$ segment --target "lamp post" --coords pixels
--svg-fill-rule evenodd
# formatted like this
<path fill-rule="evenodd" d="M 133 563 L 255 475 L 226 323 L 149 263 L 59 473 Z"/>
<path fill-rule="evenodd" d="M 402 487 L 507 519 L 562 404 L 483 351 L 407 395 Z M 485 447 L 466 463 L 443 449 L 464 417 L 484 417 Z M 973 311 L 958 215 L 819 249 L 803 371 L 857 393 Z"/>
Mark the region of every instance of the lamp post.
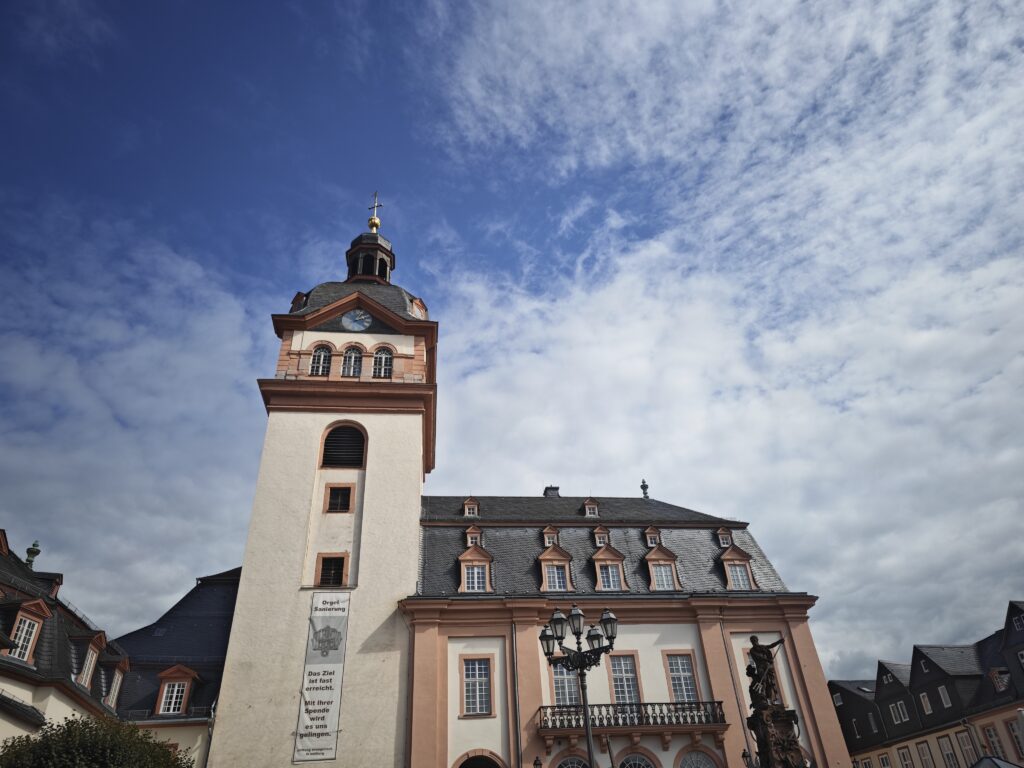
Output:
<path fill-rule="evenodd" d="M 567 618 L 558 608 L 553 613 L 549 622 L 542 630 L 539 638 L 545 656 L 551 666 L 559 666 L 577 673 L 581 696 L 589 768 L 597 768 L 594 758 L 593 737 L 589 711 L 586 676 L 586 671 L 599 665 L 601 657 L 613 649 L 618 629 L 618 620 L 610 610 L 605 609 L 599 620 L 600 627 L 592 624 L 584 635 L 589 649 L 583 650 L 585 615 L 574 603 Z M 575 650 L 564 645 L 568 629 L 575 638 Z M 556 644 L 561 652 L 562 656 L 554 657 Z M 602 644 L 606 638 L 608 644 Z"/>

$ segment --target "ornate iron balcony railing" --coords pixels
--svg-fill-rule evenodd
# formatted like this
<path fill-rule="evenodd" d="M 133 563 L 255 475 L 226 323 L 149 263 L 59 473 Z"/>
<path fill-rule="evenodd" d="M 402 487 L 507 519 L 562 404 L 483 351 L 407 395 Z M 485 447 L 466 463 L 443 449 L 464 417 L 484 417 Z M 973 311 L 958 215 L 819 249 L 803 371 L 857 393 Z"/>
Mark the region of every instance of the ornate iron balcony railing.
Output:
<path fill-rule="evenodd" d="M 721 701 L 695 701 L 691 702 L 651 702 L 632 704 L 593 704 L 589 706 L 591 726 L 596 731 L 600 729 L 647 727 L 657 729 L 685 729 L 711 725 L 726 725 Z M 583 729 L 583 705 L 563 705 L 559 706 L 544 706 L 539 709 L 537 719 L 540 732 Z"/>

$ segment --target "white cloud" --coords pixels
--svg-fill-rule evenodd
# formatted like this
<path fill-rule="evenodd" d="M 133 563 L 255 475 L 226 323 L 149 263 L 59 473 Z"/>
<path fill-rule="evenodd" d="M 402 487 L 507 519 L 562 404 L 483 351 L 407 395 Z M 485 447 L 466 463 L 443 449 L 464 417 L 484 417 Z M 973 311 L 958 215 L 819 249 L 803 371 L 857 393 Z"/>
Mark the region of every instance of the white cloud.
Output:
<path fill-rule="evenodd" d="M 872 674 L 873 658 L 907 658 L 912 643 L 979 640 L 1001 621 L 1006 602 L 1024 591 L 1012 546 L 1024 533 L 1021 383 L 1024 378 L 1024 262 L 1024 157 L 1019 129 L 1024 122 L 1024 66 L 1018 40 L 1024 20 L 986 2 L 957 9 L 923 4 L 777 4 L 752 6 L 656 4 L 521 5 L 477 6 L 450 33 L 439 70 L 450 107 L 450 137 L 487 160 L 562 174 L 554 183 L 586 190 L 592 209 L 613 211 L 575 255 L 577 271 L 539 295 L 520 288 L 516 277 L 457 285 L 442 327 L 441 461 L 430 490 L 489 492 L 536 492 L 553 480 L 572 493 L 633 493 L 644 475 L 658 498 L 749 521 L 791 587 L 823 595 L 813 616 L 823 658 L 833 676 Z M 642 215 L 644 200 L 655 210 L 642 221 L 649 234 L 610 225 L 617 218 Z"/>
<path fill-rule="evenodd" d="M 17 550 L 38 537 L 43 550 L 36 567 L 67 573 L 65 593 L 113 635 L 154 619 L 189 588 L 195 576 L 240 563 L 263 425 L 262 410 L 253 380 L 272 366 L 273 339 L 262 312 L 257 316 L 237 299 L 237 287 L 181 251 L 141 233 L 133 223 L 56 204 L 36 214 L 6 217 L 0 233 L 7 257 L 2 268 L 7 297 L 0 312 L 0 390 L 4 394 L 0 425 L 4 438 L 0 459 L 0 479 L 5 491 L 0 516 Z"/>

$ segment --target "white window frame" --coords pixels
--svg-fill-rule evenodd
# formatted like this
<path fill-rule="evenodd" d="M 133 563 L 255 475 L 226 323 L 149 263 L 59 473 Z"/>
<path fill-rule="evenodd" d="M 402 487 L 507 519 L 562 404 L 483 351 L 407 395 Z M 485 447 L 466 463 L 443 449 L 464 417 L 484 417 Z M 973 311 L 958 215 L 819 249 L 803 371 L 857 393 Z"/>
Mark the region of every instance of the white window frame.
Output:
<path fill-rule="evenodd" d="M 1006 753 L 997 729 L 994 723 L 987 725 L 981 727 L 987 743 L 988 750 L 992 755 L 1006 761 Z"/>
<path fill-rule="evenodd" d="M 855 738 L 860 739 L 861 737 L 857 724 L 856 718 L 851 718 L 851 723 L 853 731 Z"/>
<path fill-rule="evenodd" d="M 733 590 L 742 591 L 753 591 L 753 584 L 748 567 L 745 563 L 738 563 L 732 562 L 728 563 L 729 573 L 729 581 Z"/>
<path fill-rule="evenodd" d="M 585 504 L 585 516 L 590 518 L 594 518 L 599 516 L 599 510 L 597 504 Z"/>
<path fill-rule="evenodd" d="M 98 659 L 98 650 L 93 646 L 89 646 L 81 669 L 76 681 L 86 688 L 90 687 L 92 676 L 94 672 L 96 663 Z"/>
<path fill-rule="evenodd" d="M 318 345 L 313 351 L 310 360 L 309 375 L 317 377 L 329 377 L 332 360 L 332 352 L 329 346 L 323 345 Z"/>
<path fill-rule="evenodd" d="M 675 588 L 672 565 L 668 563 L 653 563 L 651 567 L 655 591 L 673 591 Z"/>
<path fill-rule="evenodd" d="M 485 564 L 473 563 L 469 563 L 464 566 L 465 570 L 465 592 L 469 592 L 478 593 L 487 591 L 487 567 Z"/>
<path fill-rule="evenodd" d="M 955 752 L 952 742 L 948 735 L 942 735 L 938 737 L 937 742 L 944 762 L 945 768 L 960 768 L 960 764 Z"/>
<path fill-rule="evenodd" d="M 1024 631 L 1024 614 L 1020 614 L 1013 617 L 1013 625 L 1015 630 L 1020 631 Z"/>
<path fill-rule="evenodd" d="M 1024 759 L 1024 740 L 1018 720 L 1015 718 L 1004 721 L 1012 743 L 1017 753 L 1017 758 Z"/>
<path fill-rule="evenodd" d="M 393 378 L 394 362 L 394 353 L 389 348 L 383 348 L 375 351 L 373 357 L 372 379 L 389 380 Z"/>
<path fill-rule="evenodd" d="M 556 706 L 572 706 L 581 704 L 581 698 L 578 674 L 559 665 L 553 665 L 553 674 L 554 702 Z"/>
<path fill-rule="evenodd" d="M 843 706 L 842 698 L 840 692 L 834 692 L 832 696 L 833 703 L 835 707 Z"/>
<path fill-rule="evenodd" d="M 920 700 L 923 712 L 927 715 L 931 715 L 933 711 L 927 692 L 921 692 L 919 695 L 919 700 Z"/>
<path fill-rule="evenodd" d="M 556 563 L 545 563 L 546 583 L 547 591 L 568 591 L 568 578 L 567 569 L 564 564 Z"/>
<path fill-rule="evenodd" d="M 33 643 L 40 628 L 40 621 L 21 615 L 17 620 L 14 633 L 10 636 L 16 647 L 9 650 L 9 656 L 27 663 Z"/>
<path fill-rule="evenodd" d="M 636 666 L 636 658 L 630 654 L 617 654 L 611 656 L 609 663 L 611 672 L 612 698 L 614 704 L 637 704 L 641 702 L 638 672 Z"/>
<path fill-rule="evenodd" d="M 110 688 L 104 700 L 111 709 L 116 709 L 117 700 L 123 680 L 123 672 L 118 668 L 114 673 Z"/>
<path fill-rule="evenodd" d="M 467 546 L 471 547 L 474 546 L 479 546 L 481 541 L 481 536 L 477 533 L 473 533 L 471 534 L 467 534 Z"/>
<path fill-rule="evenodd" d="M 699 698 L 692 656 L 688 654 L 667 654 L 667 664 L 669 675 L 669 684 L 674 702 L 697 702 Z"/>
<path fill-rule="evenodd" d="M 600 533 L 595 535 L 595 542 L 596 546 L 600 547 L 608 545 L 608 534 Z"/>
<path fill-rule="evenodd" d="M 902 699 L 896 702 L 899 711 L 902 716 L 902 722 L 908 722 L 910 718 L 905 702 Z"/>
<path fill-rule="evenodd" d="M 188 681 L 169 681 L 164 686 L 163 694 L 160 703 L 159 714 L 181 714 L 184 710 L 184 704 L 188 686 Z"/>
<path fill-rule="evenodd" d="M 944 708 L 950 708 L 952 704 L 948 691 L 945 685 L 939 685 L 937 691 L 938 689 L 939 696 Z"/>
<path fill-rule="evenodd" d="M 882 753 L 878 755 L 879 764 L 880 768 L 891 768 L 891 764 L 890 759 L 887 753 Z"/>
<path fill-rule="evenodd" d="M 719 534 L 718 537 L 720 547 L 726 548 L 732 545 L 732 536 L 729 534 Z"/>
<path fill-rule="evenodd" d="M 954 733 L 967 766 L 972 766 L 979 759 L 971 735 L 965 730 Z"/>
<path fill-rule="evenodd" d="M 922 768 L 935 768 L 933 757 L 930 748 L 930 746 L 926 740 L 915 744 L 918 753 L 918 757 L 921 764 Z"/>
<path fill-rule="evenodd" d="M 544 535 L 545 545 L 547 547 L 553 546 L 557 544 L 557 535 L 555 534 L 549 533 Z"/>
<path fill-rule="evenodd" d="M 652 548 L 657 546 L 659 542 L 658 540 L 658 536 L 654 534 L 649 534 L 647 537 L 647 545 Z"/>
<path fill-rule="evenodd" d="M 344 378 L 361 378 L 361 373 L 363 352 L 359 347 L 350 346 L 345 349 L 342 356 L 342 367 L 341 376 Z"/>
<path fill-rule="evenodd" d="M 915 768 L 912 754 L 910 748 L 906 746 L 897 748 L 897 753 L 901 768 Z"/>
<path fill-rule="evenodd" d="M 479 509 L 478 505 L 474 503 L 464 505 L 464 516 L 471 517 L 479 517 Z"/>
<path fill-rule="evenodd" d="M 463 659 L 463 713 L 468 716 L 486 716 L 491 714 L 491 678 L 490 659 L 481 658 Z"/>
<path fill-rule="evenodd" d="M 877 733 L 878 731 L 877 723 L 874 716 L 874 712 L 867 712 L 867 716 L 870 728 L 872 733 Z"/>
<path fill-rule="evenodd" d="M 621 566 L 617 563 L 600 563 L 598 568 L 601 586 L 601 591 L 621 591 L 623 588 Z"/>
<path fill-rule="evenodd" d="M 922 672 L 928 672 L 929 670 L 925 659 L 920 659 L 919 661 L 919 665 Z"/>

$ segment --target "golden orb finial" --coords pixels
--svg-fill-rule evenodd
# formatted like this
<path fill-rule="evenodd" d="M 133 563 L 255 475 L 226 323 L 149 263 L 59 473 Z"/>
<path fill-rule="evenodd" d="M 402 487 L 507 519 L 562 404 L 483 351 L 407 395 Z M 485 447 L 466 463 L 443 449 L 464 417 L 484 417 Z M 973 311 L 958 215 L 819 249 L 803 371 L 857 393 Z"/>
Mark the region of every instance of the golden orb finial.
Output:
<path fill-rule="evenodd" d="M 384 206 L 378 202 L 378 194 L 375 190 L 373 197 L 373 205 L 368 208 L 372 213 L 368 220 L 368 225 L 371 233 L 376 234 L 381 225 L 381 221 L 376 214 L 377 209 Z"/>

